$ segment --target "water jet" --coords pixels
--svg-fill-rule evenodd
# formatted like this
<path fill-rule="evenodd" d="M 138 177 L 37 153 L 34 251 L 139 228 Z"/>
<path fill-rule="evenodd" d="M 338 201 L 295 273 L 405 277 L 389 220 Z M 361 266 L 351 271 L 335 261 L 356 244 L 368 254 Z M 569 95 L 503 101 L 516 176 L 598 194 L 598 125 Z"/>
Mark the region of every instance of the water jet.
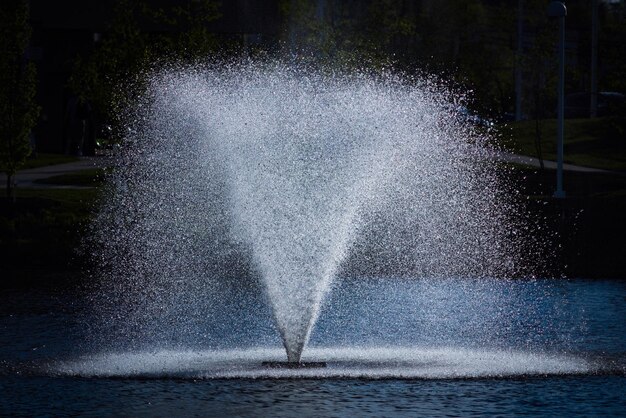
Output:
<path fill-rule="evenodd" d="M 146 93 L 128 113 L 126 144 L 93 230 L 102 284 L 94 299 L 107 322 L 124 310 L 124 322 L 116 325 L 125 344 L 148 344 L 176 331 L 168 324 L 200 320 L 192 309 L 217 296 L 223 288 L 260 287 L 287 355 L 286 367 L 300 363 L 324 303 L 337 275 L 367 277 L 481 278 L 514 276 L 518 270 L 519 236 L 512 218 L 516 208 L 493 164 L 488 135 L 462 123 L 452 110 L 451 100 L 460 100 L 434 80 L 358 71 L 343 74 L 305 69 L 279 63 L 248 63 L 206 67 L 161 69 L 150 76 Z"/>

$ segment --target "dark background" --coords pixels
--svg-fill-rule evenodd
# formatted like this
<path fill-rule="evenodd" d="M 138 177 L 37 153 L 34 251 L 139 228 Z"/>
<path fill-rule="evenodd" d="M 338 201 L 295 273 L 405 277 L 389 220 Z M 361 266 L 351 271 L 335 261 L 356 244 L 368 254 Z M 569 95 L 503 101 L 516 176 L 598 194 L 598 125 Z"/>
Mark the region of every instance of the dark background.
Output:
<path fill-rule="evenodd" d="M 101 136 L 101 125 L 110 123 L 110 95 L 98 98 L 98 90 L 114 88 L 115 83 L 145 67 L 148 58 L 153 61 L 170 55 L 186 61 L 214 56 L 285 55 L 297 53 L 338 65 L 381 66 L 389 64 L 408 73 L 431 72 L 473 93 L 470 106 L 475 112 L 499 120 L 506 120 L 553 116 L 556 103 L 556 23 L 546 17 L 548 1 L 448 0 L 268 0 L 176 1 L 170 0 L 135 2 L 116 0 L 60 1 L 30 0 L 32 32 L 31 44 L 26 55 L 36 63 L 38 72 L 38 100 L 42 110 L 36 132 L 37 150 L 51 152 L 64 152 L 64 117 L 71 95 L 88 99 L 94 111 L 96 137 Z M 568 0 L 566 26 L 566 93 L 589 93 L 596 91 L 626 91 L 626 42 L 625 6 L 623 1 Z M 597 29 L 597 84 L 591 86 L 593 22 Z M 200 42 L 206 46 L 190 52 L 190 42 L 181 35 L 197 33 L 200 29 L 204 32 Z M 89 72 L 76 63 L 91 63 L 99 81 L 75 82 Z M 197 21 L 181 15 L 181 9 L 191 10 Z M 583 113 L 589 113 L 587 99 L 577 99 L 583 102 Z M 110 58 L 114 63 L 102 63 Z"/>
<path fill-rule="evenodd" d="M 40 108 L 30 141 L 33 150 L 26 165 L 60 154 L 77 154 L 75 126 L 86 119 L 89 133 L 80 153 L 87 155 L 106 153 L 122 140 L 116 133 L 116 115 L 141 88 L 143 75 L 156 66 L 250 59 L 290 60 L 339 70 L 364 69 L 379 71 L 390 68 L 408 75 L 434 74 L 462 97 L 468 122 L 495 130 L 493 137 L 509 150 L 544 160 L 555 159 L 558 24 L 547 16 L 547 0 L 172 0 L 150 1 L 110 0 L 58 1 L 30 0 L 28 22 L 30 37 L 20 61 L 36 64 L 36 103 Z M 568 0 L 566 24 L 566 95 L 565 158 L 568 163 L 607 170 L 603 172 L 565 172 L 566 199 L 554 199 L 555 173 L 552 169 L 517 165 L 502 172 L 524 203 L 528 219 L 544 219 L 547 228 L 534 232 L 548 242 L 543 270 L 536 275 L 599 278 L 626 278 L 626 221 L 626 109 L 623 98 L 626 91 L 626 4 L 624 0 Z M 87 251 L 77 252 L 101 194 L 100 188 L 56 190 L 55 186 L 98 186 L 102 182 L 103 170 L 48 180 L 33 188 L 17 188 L 17 198 L 0 201 L 0 259 L 4 286 L 63 281 L 72 276 L 81 277 L 91 262 Z M 595 116 L 590 100 L 594 92 L 600 92 Z M 618 99 L 614 102 L 605 102 L 606 91 Z"/>

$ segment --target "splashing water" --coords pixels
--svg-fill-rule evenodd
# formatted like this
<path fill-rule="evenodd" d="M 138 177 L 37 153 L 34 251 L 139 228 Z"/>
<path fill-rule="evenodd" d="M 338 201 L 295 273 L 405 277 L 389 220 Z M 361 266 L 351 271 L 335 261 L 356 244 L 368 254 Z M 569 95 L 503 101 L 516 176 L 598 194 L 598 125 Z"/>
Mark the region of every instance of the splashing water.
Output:
<path fill-rule="evenodd" d="M 392 74 L 374 76 L 363 72 L 339 75 L 278 64 L 250 64 L 160 71 L 152 75 L 146 96 L 139 98 L 128 123 L 127 140 L 93 233 L 100 248 L 101 275 L 106 276 L 107 303 L 136 320 L 125 331 L 131 339 L 142 339 L 142 324 L 166 315 L 175 324 L 188 292 L 210 294 L 222 278 L 253 270 L 259 275 L 290 362 L 299 362 L 334 276 L 338 274 L 384 274 L 435 277 L 508 277 L 516 272 L 517 248 L 509 218 L 514 208 L 503 189 L 485 144 L 488 138 L 463 125 L 452 110 L 448 93 L 431 80 L 402 78 Z"/>

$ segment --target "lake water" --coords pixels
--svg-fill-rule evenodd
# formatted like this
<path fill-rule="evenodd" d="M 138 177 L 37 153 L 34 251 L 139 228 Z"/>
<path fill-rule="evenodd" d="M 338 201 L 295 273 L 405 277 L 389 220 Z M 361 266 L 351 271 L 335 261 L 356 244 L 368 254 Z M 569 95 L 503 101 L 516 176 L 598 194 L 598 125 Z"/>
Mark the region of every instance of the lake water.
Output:
<path fill-rule="evenodd" d="M 550 280 L 524 281 L 481 280 L 416 280 L 383 278 L 339 281 L 329 295 L 303 360 L 328 362 L 326 368 L 288 369 L 264 367 L 261 362 L 282 360 L 285 356 L 265 302 L 255 286 L 226 286 L 210 295 L 199 295 L 194 305 L 182 303 L 137 328 L 137 314 L 122 310 L 117 317 L 100 322 L 102 314 L 73 292 L 2 291 L 0 301 L 0 415 L 185 416 L 414 416 L 418 415 L 479 416 L 490 414 L 501 416 L 626 416 L 626 281 Z"/>

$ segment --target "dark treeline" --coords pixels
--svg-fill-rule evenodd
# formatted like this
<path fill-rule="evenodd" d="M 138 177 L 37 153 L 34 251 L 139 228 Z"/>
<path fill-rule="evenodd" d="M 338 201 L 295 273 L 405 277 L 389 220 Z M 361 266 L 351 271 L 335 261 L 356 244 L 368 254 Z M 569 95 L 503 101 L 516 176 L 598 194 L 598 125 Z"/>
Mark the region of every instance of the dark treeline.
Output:
<path fill-rule="evenodd" d="M 409 73 L 424 72 L 438 75 L 472 93 L 474 110 L 496 117 L 518 113 L 518 117 L 551 117 L 554 111 L 556 62 L 555 49 L 557 37 L 556 24 L 546 16 L 547 2 L 543 0 L 500 1 L 496 0 L 280 0 L 276 2 L 279 28 L 272 28 L 270 33 L 234 33 L 242 28 L 219 33 L 213 30 L 222 20 L 229 21 L 223 10 L 226 5 L 214 0 L 165 2 L 160 7 L 147 2 L 119 0 L 112 3 L 113 13 L 101 40 L 91 53 L 76 57 L 69 84 L 78 96 L 87 96 L 106 120 L 120 100 L 114 85 L 149 64 L 160 60 L 195 61 L 219 54 L 224 55 L 293 53 L 341 66 L 391 66 Z M 626 45 L 619 40 L 626 39 L 625 9 L 623 2 L 567 1 L 567 92 L 590 92 L 591 86 L 592 7 L 598 7 L 598 91 L 626 91 L 625 65 Z M 242 12 L 251 2 L 237 2 L 235 14 Z M 521 108 L 516 109 L 516 94 L 521 96 Z"/>
<path fill-rule="evenodd" d="M 317 54 L 336 60 L 350 60 L 379 63 L 392 62 L 397 67 L 409 72 L 422 70 L 456 82 L 473 92 L 478 110 L 491 113 L 495 116 L 515 112 L 515 96 L 518 88 L 523 99 L 520 113 L 532 117 L 539 111 L 539 117 L 550 117 L 554 112 L 555 90 L 557 25 L 546 16 L 548 2 L 544 0 L 499 1 L 495 0 L 384 0 L 354 1 L 336 0 L 316 1 L 296 0 L 284 2 L 291 43 L 315 50 Z M 626 29 L 624 2 L 592 2 L 586 1 L 567 1 L 568 15 L 566 22 L 567 83 L 566 92 L 590 92 L 592 27 L 593 7 L 597 7 L 599 77 L 598 91 L 626 91 L 624 55 L 626 51 Z M 521 77 L 516 88 L 516 69 Z"/>
<path fill-rule="evenodd" d="M 129 96 L 128 79 L 140 81 L 133 86 L 141 88 L 141 76 L 146 68 L 170 62 L 195 62 L 222 57 L 270 56 L 293 57 L 343 67 L 394 68 L 410 74 L 434 74 L 463 91 L 471 92 L 470 110 L 495 119 L 553 118 L 556 100 L 556 23 L 547 18 L 547 0 L 154 0 L 150 1 L 106 0 L 66 1 L 61 7 L 43 0 L 10 0 L 2 4 L 30 3 L 33 36 L 22 57 L 36 64 L 38 77 L 37 96 L 42 112 L 33 134 L 39 150 L 72 152 L 71 123 L 68 118 L 74 109 L 88 108 L 93 138 L 104 139 L 106 130 Z M 626 21 L 625 0 L 568 0 L 566 24 L 566 93 L 592 92 L 592 52 L 593 28 L 597 27 L 597 91 L 626 92 Z"/>

